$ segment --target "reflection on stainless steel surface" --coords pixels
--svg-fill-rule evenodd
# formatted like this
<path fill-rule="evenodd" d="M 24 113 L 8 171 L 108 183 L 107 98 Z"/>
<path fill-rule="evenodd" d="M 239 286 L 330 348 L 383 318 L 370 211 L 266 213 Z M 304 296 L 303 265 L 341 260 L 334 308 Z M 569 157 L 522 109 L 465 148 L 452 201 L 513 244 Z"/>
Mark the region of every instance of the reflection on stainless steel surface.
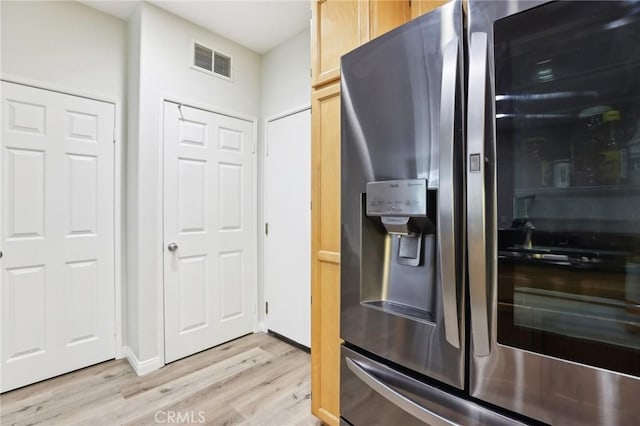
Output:
<path fill-rule="evenodd" d="M 599 266 L 607 262 L 607 257 L 625 257 L 630 255 L 630 253 L 621 251 L 610 251 L 557 247 L 531 246 L 531 235 L 528 231 L 524 244 L 511 246 L 504 249 L 499 249 L 498 254 L 498 259 L 511 259 L 532 264 L 553 264 L 565 266 L 573 266 L 580 269 Z"/>
<path fill-rule="evenodd" d="M 514 287 L 513 318 L 514 325 L 601 343 L 627 347 L 634 349 L 640 349 L 640 340 L 628 326 L 640 323 L 637 316 L 626 311 L 627 304 L 613 299 L 594 296 L 576 294 L 567 292 L 525 287 Z"/>
<path fill-rule="evenodd" d="M 477 106 L 485 104 L 486 94 L 487 48 L 487 35 L 483 33 L 477 33 L 472 35 L 470 46 L 469 94 L 468 98 L 469 102 L 467 113 L 468 130 L 467 139 L 467 152 L 470 157 L 476 155 L 480 157 L 480 168 L 476 170 L 469 168 L 467 172 L 467 236 L 469 251 L 468 257 L 469 267 L 469 286 L 471 317 L 471 328 L 474 352 L 478 356 L 487 356 L 490 352 L 487 295 L 487 237 L 485 209 L 486 204 L 485 191 L 486 164 L 482 161 L 486 156 L 485 149 L 485 109 Z M 469 166 L 473 162 L 469 158 Z"/>
<path fill-rule="evenodd" d="M 460 348 L 459 316 L 458 312 L 457 275 L 456 268 L 462 268 L 461 276 L 464 276 L 464 263 L 457 259 L 456 244 L 456 229 L 462 226 L 463 220 L 457 221 L 456 210 L 456 201 L 461 191 L 462 181 L 458 177 L 462 171 L 454 167 L 457 163 L 455 159 L 456 113 L 455 102 L 459 79 L 458 72 L 459 47 L 461 41 L 457 35 L 444 47 L 441 97 L 440 134 L 441 147 L 439 151 L 439 182 L 437 220 L 438 225 L 437 229 L 438 277 L 442 284 L 445 333 L 447 341 L 456 348 Z"/>
<path fill-rule="evenodd" d="M 361 355 L 350 349 L 343 347 L 341 351 L 341 415 L 355 425 L 400 425 L 404 426 L 423 425 L 459 425 L 514 426 L 523 424 L 516 420 L 503 415 L 405 375 L 378 362 Z"/>
<path fill-rule="evenodd" d="M 558 114 L 560 113 L 552 114 L 514 114 L 498 113 L 496 115 L 496 119 L 515 119 L 513 118 L 532 120 L 567 119 L 571 119 L 576 118 L 576 114 Z"/>
<path fill-rule="evenodd" d="M 418 404 L 382 381 L 376 378 L 375 374 L 368 372 L 365 366 L 347 357 L 345 361 L 347 367 L 352 373 L 369 387 L 406 413 L 427 424 L 435 426 L 446 425 L 454 425 L 456 424 L 440 416 L 436 413 Z"/>
<path fill-rule="evenodd" d="M 341 336 L 345 341 L 391 361 L 459 388 L 464 386 L 464 352 L 458 343 L 464 340 L 464 332 L 457 326 L 463 322 L 464 303 L 456 300 L 456 294 L 462 295 L 460 220 L 461 210 L 460 193 L 450 185 L 459 183 L 453 173 L 460 168 L 462 103 L 460 97 L 463 73 L 460 67 L 462 16 L 461 3 L 456 1 L 399 29 L 376 39 L 342 58 L 342 115 L 342 180 L 341 203 L 342 215 L 341 278 Z M 400 189 L 412 183 L 424 182 L 422 198 Z M 449 255 L 456 256 L 442 263 L 448 268 L 441 270 L 437 246 L 443 244 Z M 448 136 L 441 142 L 439 124 L 444 110 Z M 451 78 L 446 91 L 445 108 L 441 104 L 443 78 Z M 440 224 L 456 234 L 441 238 Z M 427 200 L 422 210 L 416 208 L 420 199 Z M 443 66 L 454 76 L 443 76 Z M 445 62 L 444 50 L 448 45 L 449 56 Z M 440 149 L 445 149 L 444 159 L 439 157 Z M 441 203 L 446 209 L 437 215 Z M 448 188 L 441 188 L 442 181 L 447 182 Z"/>
<path fill-rule="evenodd" d="M 584 91 L 580 92 L 572 91 L 565 91 L 561 92 L 537 93 L 515 94 L 496 94 L 496 102 L 507 101 L 539 101 L 560 100 L 580 98 L 597 98 L 599 94 L 595 91 Z"/>
<path fill-rule="evenodd" d="M 637 379 L 623 375 L 613 374 L 609 371 L 585 366 L 529 352 L 497 345 L 493 354 L 489 357 L 474 358 L 472 394 L 493 403 L 530 416 L 552 424 L 573 425 L 633 425 L 640 416 L 637 401 Z"/>

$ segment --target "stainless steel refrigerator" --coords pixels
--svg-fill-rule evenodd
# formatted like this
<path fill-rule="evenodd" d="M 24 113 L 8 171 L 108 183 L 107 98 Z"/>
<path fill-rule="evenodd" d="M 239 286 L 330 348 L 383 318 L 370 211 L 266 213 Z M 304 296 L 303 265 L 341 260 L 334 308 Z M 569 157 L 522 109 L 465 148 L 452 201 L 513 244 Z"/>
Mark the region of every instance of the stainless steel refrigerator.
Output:
<path fill-rule="evenodd" d="M 356 49 L 342 58 L 341 317 L 341 421 L 345 424 L 509 424 L 522 423 L 632 425 L 640 420 L 640 152 L 640 1 L 467 1 L 454 1 Z"/>

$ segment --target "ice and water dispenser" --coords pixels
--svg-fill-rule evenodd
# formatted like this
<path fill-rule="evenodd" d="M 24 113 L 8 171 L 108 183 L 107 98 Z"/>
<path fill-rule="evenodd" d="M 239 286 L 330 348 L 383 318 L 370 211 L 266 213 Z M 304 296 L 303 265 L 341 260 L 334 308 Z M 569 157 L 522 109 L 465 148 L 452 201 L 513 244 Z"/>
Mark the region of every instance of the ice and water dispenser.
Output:
<path fill-rule="evenodd" d="M 362 194 L 361 233 L 361 303 L 367 306 L 401 316 L 420 321 L 434 321 L 432 315 L 436 280 L 435 271 L 436 249 L 435 226 L 436 199 L 435 192 L 427 189 L 427 180 L 423 179 L 402 180 L 367 182 L 366 193 Z"/>

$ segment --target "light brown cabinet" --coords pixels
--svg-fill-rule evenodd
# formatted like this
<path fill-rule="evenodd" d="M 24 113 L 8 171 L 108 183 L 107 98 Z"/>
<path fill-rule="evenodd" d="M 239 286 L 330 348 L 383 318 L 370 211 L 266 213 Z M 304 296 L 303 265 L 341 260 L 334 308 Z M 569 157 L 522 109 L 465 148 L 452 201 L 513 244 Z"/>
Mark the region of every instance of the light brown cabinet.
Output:
<path fill-rule="evenodd" d="M 312 412 L 327 425 L 339 425 L 340 365 L 340 158 L 340 57 L 362 44 L 391 30 L 410 20 L 412 16 L 418 16 L 440 5 L 444 1 L 430 1 L 388 0 L 313 0 L 311 50 L 312 72 L 312 313 L 311 353 L 312 373 Z"/>
<path fill-rule="evenodd" d="M 444 4 L 450 0 L 411 0 L 411 18 L 413 19 L 418 17 Z"/>
<path fill-rule="evenodd" d="M 386 0 L 382 1 L 369 1 L 369 38 L 373 39 L 407 22 L 411 19 L 411 5 L 409 1 L 397 0 Z"/>
<path fill-rule="evenodd" d="M 409 0 L 318 0 L 314 3 L 311 47 L 312 67 L 312 87 L 318 87 L 338 79 L 340 74 L 340 57 L 356 47 L 397 27 L 410 20 L 413 12 L 413 8 Z M 425 1 L 424 3 L 438 3 Z"/>
<path fill-rule="evenodd" d="M 312 412 L 327 424 L 339 425 L 339 387 L 340 351 L 339 323 L 340 277 L 340 91 L 339 81 L 312 93 L 312 157 L 313 161 L 312 176 L 312 338 L 311 351 L 312 373 Z"/>
<path fill-rule="evenodd" d="M 339 78 L 340 70 L 340 57 L 345 53 L 362 44 L 368 40 L 369 33 L 368 22 L 368 2 L 353 0 L 317 0 L 314 5 L 311 41 L 312 75 L 312 85 L 316 87 Z"/>

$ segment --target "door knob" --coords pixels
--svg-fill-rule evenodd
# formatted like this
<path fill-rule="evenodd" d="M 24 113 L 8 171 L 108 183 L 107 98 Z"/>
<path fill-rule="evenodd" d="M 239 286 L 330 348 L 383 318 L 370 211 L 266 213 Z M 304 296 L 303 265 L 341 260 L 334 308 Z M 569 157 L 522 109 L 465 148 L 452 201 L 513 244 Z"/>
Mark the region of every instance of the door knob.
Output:
<path fill-rule="evenodd" d="M 177 244 L 172 242 L 168 246 L 168 250 L 172 252 L 173 252 L 177 251 L 178 247 L 178 245 Z"/>

